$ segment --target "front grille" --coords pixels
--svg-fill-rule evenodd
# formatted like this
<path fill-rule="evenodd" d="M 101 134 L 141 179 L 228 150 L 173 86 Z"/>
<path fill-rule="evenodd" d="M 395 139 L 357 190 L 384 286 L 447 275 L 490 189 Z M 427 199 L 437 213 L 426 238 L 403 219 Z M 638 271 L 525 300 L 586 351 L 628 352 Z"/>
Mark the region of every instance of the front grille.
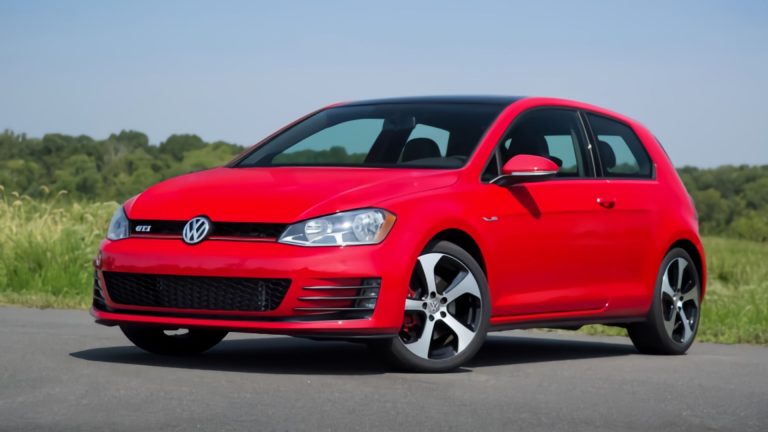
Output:
<path fill-rule="evenodd" d="M 123 305 L 181 309 L 256 312 L 264 312 L 274 310 L 279 306 L 291 283 L 290 279 L 267 279 L 245 278 L 208 277 L 140 274 L 113 272 L 103 272 L 107 293 L 113 302 Z"/>
<path fill-rule="evenodd" d="M 184 227 L 187 222 L 185 221 L 172 221 L 150 220 L 131 220 L 129 224 L 130 228 L 130 233 L 133 235 L 166 235 L 181 236 Z"/>
<path fill-rule="evenodd" d="M 253 239 L 261 240 L 264 239 L 274 239 L 280 236 L 287 226 L 285 224 L 269 223 L 227 222 L 218 222 L 212 221 L 209 238 L 226 237 Z M 140 236 L 151 236 L 155 235 L 166 236 L 181 237 L 183 229 L 188 221 L 148 220 L 130 220 L 130 231 L 131 235 Z"/>
<path fill-rule="evenodd" d="M 213 230 L 210 236 L 214 237 L 218 236 L 227 237 L 238 237 L 257 238 L 262 239 L 279 237 L 287 226 L 283 224 L 263 223 L 213 223 Z"/>

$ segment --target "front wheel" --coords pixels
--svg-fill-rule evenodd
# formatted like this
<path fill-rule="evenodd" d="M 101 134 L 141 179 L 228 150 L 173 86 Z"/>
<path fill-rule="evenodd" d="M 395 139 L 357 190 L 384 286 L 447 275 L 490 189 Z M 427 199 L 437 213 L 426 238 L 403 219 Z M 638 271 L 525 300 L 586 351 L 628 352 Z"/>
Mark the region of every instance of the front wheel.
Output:
<path fill-rule="evenodd" d="M 701 288 L 699 274 L 694 262 L 686 251 L 677 247 L 669 251 L 662 262 L 657 279 L 652 305 L 645 322 L 628 325 L 628 333 L 635 347 L 642 353 L 655 354 L 684 354 L 691 345 L 698 331 L 701 302 Z"/>
<path fill-rule="evenodd" d="M 121 325 L 121 329 L 127 338 L 139 348 L 152 353 L 166 355 L 188 355 L 201 353 L 208 350 L 217 344 L 227 335 L 226 331 L 199 329 L 193 329 L 169 330 L 156 327 Z"/>
<path fill-rule="evenodd" d="M 392 359 L 406 369 L 423 372 L 442 372 L 457 368 L 474 356 L 484 342 L 488 326 L 490 306 L 486 278 L 480 266 L 471 255 L 453 243 L 441 241 L 427 248 L 418 259 L 412 274 L 408 293 L 406 299 L 403 325 L 398 336 L 386 341 L 385 346 Z"/>

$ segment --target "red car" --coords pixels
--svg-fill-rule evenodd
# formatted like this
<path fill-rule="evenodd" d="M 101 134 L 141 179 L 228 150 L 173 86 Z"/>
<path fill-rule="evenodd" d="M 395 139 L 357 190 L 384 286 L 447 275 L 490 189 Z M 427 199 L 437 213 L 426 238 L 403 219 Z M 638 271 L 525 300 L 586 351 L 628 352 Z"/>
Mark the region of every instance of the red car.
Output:
<path fill-rule="evenodd" d="M 316 111 L 280 130 L 224 166 L 167 180 L 130 199 L 116 212 L 95 261 L 93 315 L 99 324 L 118 325 L 135 345 L 150 352 L 166 354 L 198 353 L 211 348 L 230 331 L 267 333 L 364 341 L 384 350 L 401 365 L 414 371 L 445 371 L 461 366 L 479 350 L 488 331 L 536 327 L 574 328 L 595 322 L 625 327 L 639 352 L 666 354 L 684 354 L 696 336 L 705 286 L 705 256 L 699 237 L 696 211 L 670 160 L 652 133 L 631 119 L 591 105 L 561 99 L 496 97 L 421 97 L 342 103 Z"/>

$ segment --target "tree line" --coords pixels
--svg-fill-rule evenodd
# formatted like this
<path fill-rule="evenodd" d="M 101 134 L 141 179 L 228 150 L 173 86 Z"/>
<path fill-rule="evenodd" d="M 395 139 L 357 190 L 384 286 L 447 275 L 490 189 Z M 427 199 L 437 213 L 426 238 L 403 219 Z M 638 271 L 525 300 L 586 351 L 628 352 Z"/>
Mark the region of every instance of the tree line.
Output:
<path fill-rule="evenodd" d="M 224 164 L 245 149 L 241 146 L 221 141 L 209 143 L 194 135 L 173 135 L 158 145 L 150 145 L 147 135 L 134 131 L 122 131 L 102 140 L 96 140 L 86 135 L 74 136 L 59 134 L 47 134 L 41 138 L 32 138 L 6 130 L 0 136 L 0 183 L 8 192 L 13 191 L 35 198 L 51 192 L 66 191 L 70 197 L 77 200 L 100 201 L 121 201 L 140 192 L 149 186 L 164 179 L 188 172 L 200 170 Z"/>
<path fill-rule="evenodd" d="M 101 140 L 82 135 L 47 134 L 41 138 L 32 138 L 6 130 L 0 136 L 0 184 L 6 193 L 14 192 L 36 198 L 66 190 L 70 199 L 84 201 L 122 201 L 161 180 L 184 173 L 222 165 L 244 150 L 242 146 L 221 141 L 206 142 L 196 135 L 181 134 L 172 136 L 157 145 L 150 145 L 147 135 L 136 131 L 122 131 Z M 743 165 L 708 168 L 683 167 L 678 171 L 696 205 L 702 234 L 734 237 L 768 242 L 768 165 L 758 166 Z"/>
<path fill-rule="evenodd" d="M 719 235 L 768 242 L 768 165 L 756 166 L 741 165 L 737 166 L 726 165 L 715 168 L 704 169 L 692 167 L 685 167 L 678 169 L 679 174 L 694 201 L 699 217 L 701 232 L 706 235 Z"/>

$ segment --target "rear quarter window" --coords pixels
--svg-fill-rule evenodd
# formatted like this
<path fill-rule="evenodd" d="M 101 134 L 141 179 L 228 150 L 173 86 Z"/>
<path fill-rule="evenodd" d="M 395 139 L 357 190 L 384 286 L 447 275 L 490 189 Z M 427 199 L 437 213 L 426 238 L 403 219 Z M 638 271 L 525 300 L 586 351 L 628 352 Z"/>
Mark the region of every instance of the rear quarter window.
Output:
<path fill-rule="evenodd" d="M 653 178 L 652 163 L 644 146 L 632 129 L 623 123 L 601 116 L 593 114 L 586 114 L 596 141 L 597 150 L 604 176 L 611 178 Z"/>

